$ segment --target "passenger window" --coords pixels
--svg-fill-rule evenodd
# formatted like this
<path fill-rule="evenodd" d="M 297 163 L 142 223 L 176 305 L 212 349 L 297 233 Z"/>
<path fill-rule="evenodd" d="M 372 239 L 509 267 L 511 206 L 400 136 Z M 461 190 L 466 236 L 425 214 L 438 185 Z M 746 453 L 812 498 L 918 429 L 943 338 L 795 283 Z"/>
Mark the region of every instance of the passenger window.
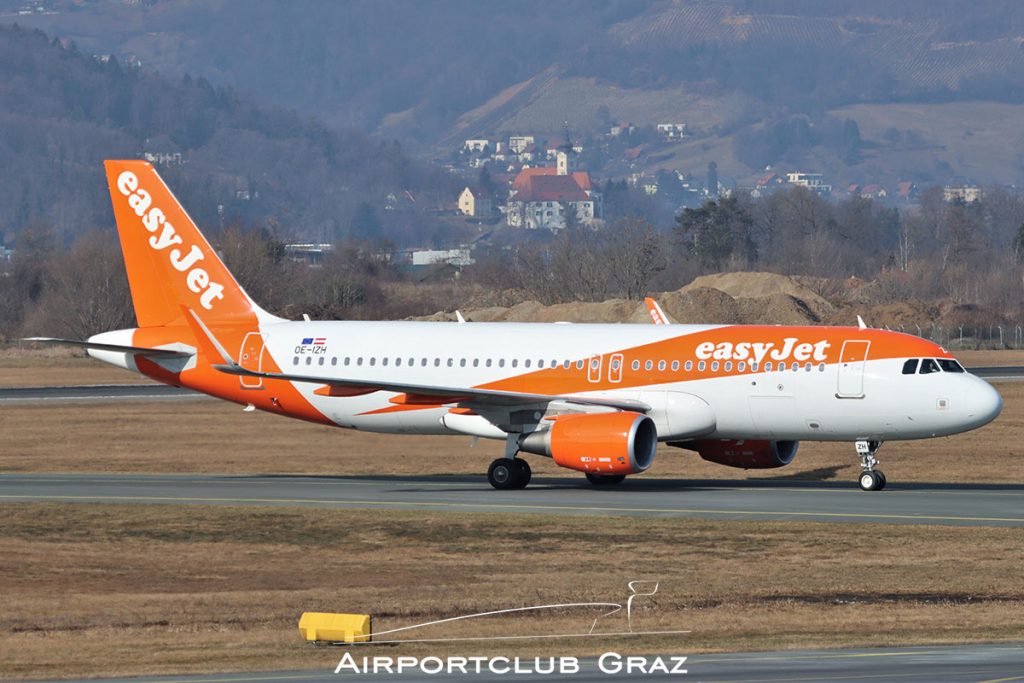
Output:
<path fill-rule="evenodd" d="M 498 363 L 499 367 L 503 368 L 505 365 L 505 359 L 499 359 Z"/>
<path fill-rule="evenodd" d="M 441 360 L 439 357 L 435 357 L 434 362 L 434 366 L 436 367 L 440 367 Z"/>
<path fill-rule="evenodd" d="M 569 369 L 571 365 L 571 361 L 569 360 L 565 360 L 563 364 L 563 366 L 565 369 Z"/>
<path fill-rule="evenodd" d="M 362 366 L 363 362 L 363 358 L 362 357 L 358 357 L 356 362 L 357 366 Z"/>
<path fill-rule="evenodd" d="M 693 367 L 693 360 L 689 360 L 685 362 L 685 370 L 688 372 L 692 371 Z"/>
<path fill-rule="evenodd" d="M 466 360 L 467 359 L 463 358 L 461 359 L 460 360 L 460 367 L 465 367 L 466 365 Z"/>
<path fill-rule="evenodd" d="M 640 361 L 638 360 L 634 360 L 631 366 L 634 371 L 638 371 L 640 368 Z"/>
<path fill-rule="evenodd" d="M 298 356 L 294 356 L 293 361 L 293 365 L 298 365 L 299 363 L 299 358 Z"/>
<path fill-rule="evenodd" d="M 662 360 L 658 362 L 658 369 L 660 372 L 664 372 L 666 368 L 666 361 Z"/>
<path fill-rule="evenodd" d="M 757 372 L 758 370 L 758 364 L 755 360 L 750 363 L 750 368 L 752 372 Z"/>
<path fill-rule="evenodd" d="M 306 359 L 306 366 L 311 365 L 312 359 L 312 357 L 311 356 L 307 356 Z"/>
<path fill-rule="evenodd" d="M 671 368 L 673 372 L 677 372 L 679 370 L 680 366 L 680 362 L 677 360 L 672 362 Z"/>
<path fill-rule="evenodd" d="M 826 364 L 823 362 L 818 364 L 818 368 L 819 372 L 824 372 L 826 368 Z"/>
<path fill-rule="evenodd" d="M 577 370 L 582 370 L 584 367 L 584 362 L 582 359 L 577 361 L 576 366 Z"/>
<path fill-rule="evenodd" d="M 323 356 L 322 356 L 319 358 L 318 365 L 323 366 L 325 363 L 326 358 Z"/>
<path fill-rule="evenodd" d="M 538 368 L 543 369 L 545 365 L 545 362 L 542 358 L 541 360 L 538 360 L 538 365 L 537 363 Z"/>
<path fill-rule="evenodd" d="M 479 367 L 479 359 L 475 359 L 477 358 L 473 359 L 473 366 L 474 368 Z"/>
<path fill-rule="evenodd" d="M 727 360 L 724 364 L 724 371 L 729 372 L 731 372 L 732 368 L 732 362 Z"/>
<path fill-rule="evenodd" d="M 812 369 L 812 365 L 810 362 L 806 362 L 805 365 L 805 371 L 810 372 Z"/>
<path fill-rule="evenodd" d="M 333 366 L 337 366 L 338 362 L 338 358 L 336 357 L 332 357 L 332 360 L 331 365 Z"/>
<path fill-rule="evenodd" d="M 450 357 L 447 360 L 447 367 L 453 367 L 454 363 L 454 359 Z"/>
<path fill-rule="evenodd" d="M 777 368 L 778 371 L 781 372 L 785 371 L 787 366 L 785 362 L 779 362 Z"/>
<path fill-rule="evenodd" d="M 920 366 L 919 374 L 928 374 L 940 372 L 939 364 L 933 359 L 928 359 L 923 359 Z"/>
<path fill-rule="evenodd" d="M 524 367 L 526 368 L 530 368 L 531 366 L 531 361 L 530 359 L 526 359 L 524 362 Z"/>
<path fill-rule="evenodd" d="M 511 363 L 511 367 L 515 368 L 518 367 L 518 359 L 512 359 Z"/>
<path fill-rule="evenodd" d="M 421 358 L 421 365 L 422 367 L 426 367 L 428 363 L 428 359 L 426 357 L 422 357 L 424 358 Z"/>
<path fill-rule="evenodd" d="M 958 361 L 951 359 L 939 359 L 939 363 L 943 371 L 954 373 L 964 373 L 965 371 Z"/>
<path fill-rule="evenodd" d="M 400 357 L 396 357 L 395 364 L 397 366 L 401 366 L 402 364 L 402 360 Z"/>
<path fill-rule="evenodd" d="M 919 359 L 909 359 L 905 361 L 902 370 L 902 375 L 911 375 L 916 374 L 918 367 Z"/>
<path fill-rule="evenodd" d="M 369 361 L 369 365 L 371 366 L 375 366 L 376 362 L 376 358 L 374 357 L 370 357 Z"/>
<path fill-rule="evenodd" d="M 746 365 L 745 361 L 740 361 L 737 365 L 737 371 L 741 373 L 745 371 Z"/>
<path fill-rule="evenodd" d="M 771 372 L 773 368 L 773 365 L 771 361 L 766 361 L 764 365 L 764 371 L 767 372 Z"/>
<path fill-rule="evenodd" d="M 645 370 L 650 371 L 653 369 L 653 361 L 649 360 L 647 360 L 644 365 L 645 369 Z"/>
<path fill-rule="evenodd" d="M 488 358 L 485 362 L 485 366 L 489 368 L 490 367 L 492 366 L 492 359 Z"/>
<path fill-rule="evenodd" d="M 718 361 L 713 361 L 711 364 L 711 370 L 712 372 L 716 372 L 720 369 L 719 368 L 720 365 Z"/>
<path fill-rule="evenodd" d="M 408 360 L 408 365 L 409 367 L 413 367 L 415 364 L 415 359 L 411 357 Z"/>
<path fill-rule="evenodd" d="M 389 361 L 388 357 L 383 357 L 382 360 L 382 366 L 388 366 L 389 362 Z"/>

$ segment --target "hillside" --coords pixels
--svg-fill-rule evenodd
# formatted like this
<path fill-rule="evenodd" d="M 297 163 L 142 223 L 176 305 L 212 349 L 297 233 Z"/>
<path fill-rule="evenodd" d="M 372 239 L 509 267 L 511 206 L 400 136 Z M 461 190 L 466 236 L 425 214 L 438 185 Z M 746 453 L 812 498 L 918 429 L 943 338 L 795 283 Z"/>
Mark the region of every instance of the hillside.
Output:
<path fill-rule="evenodd" d="M 444 158 L 466 138 L 525 133 L 548 137 L 560 134 L 566 121 L 578 136 L 598 135 L 612 121 L 629 120 L 641 126 L 664 122 L 686 122 L 694 136 L 683 144 L 657 150 L 656 159 L 640 166 L 700 173 L 714 159 L 721 174 L 748 183 L 768 165 L 821 171 L 836 186 L 907 179 L 926 184 L 961 180 L 995 185 L 1024 181 L 1024 144 L 1010 124 L 1024 113 L 1024 4 L 983 0 L 966 6 L 954 0 L 870 0 L 821 3 L 804 0 L 716 0 L 621 2 L 614 0 L 571 0 L 564 2 L 470 3 L 446 0 L 426 4 L 396 0 L 369 2 L 254 3 L 242 0 L 124 3 L 113 0 L 31 0 L 44 11 L 19 16 L 24 0 L 0 0 L 0 20 L 17 21 L 73 39 L 83 51 L 139 59 L 145 67 L 175 76 L 190 73 L 320 117 L 330 125 L 390 136 Z M 830 132 L 850 120 L 859 125 L 862 138 L 851 144 Z M 793 126 L 810 130 L 810 139 L 792 137 Z M 987 138 L 976 131 L 991 124 Z"/>
<path fill-rule="evenodd" d="M 240 221 L 250 223 L 276 222 L 283 237 L 338 238 L 353 234 L 369 237 L 382 229 L 385 195 L 410 189 L 426 196 L 453 192 L 452 182 L 442 172 L 409 160 L 397 145 L 376 140 L 361 133 L 333 131 L 294 111 L 263 105 L 228 88 L 216 87 L 203 78 L 165 77 L 109 59 L 83 54 L 72 42 L 50 39 L 40 31 L 0 26 L 0 167 L 6 169 L 7 182 L 0 184 L 0 241 L 13 245 L 17 232 L 31 224 L 46 224 L 66 237 L 94 227 L 113 225 L 101 167 L 104 158 L 138 157 L 146 153 L 170 156 L 160 170 L 198 221 L 209 227 Z M 387 237 L 400 242 L 439 230 L 429 216 L 398 212 L 390 218 Z M 356 215 L 376 215 L 376 225 L 355 225 Z"/>

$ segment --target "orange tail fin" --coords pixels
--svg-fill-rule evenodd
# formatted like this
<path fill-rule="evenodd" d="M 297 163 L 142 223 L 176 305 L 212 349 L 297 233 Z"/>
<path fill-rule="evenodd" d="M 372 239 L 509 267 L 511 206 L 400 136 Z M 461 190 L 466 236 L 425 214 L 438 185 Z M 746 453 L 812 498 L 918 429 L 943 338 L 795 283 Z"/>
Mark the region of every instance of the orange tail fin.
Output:
<path fill-rule="evenodd" d="M 184 323 L 182 306 L 196 310 L 210 323 L 252 323 L 271 317 L 255 304 L 239 285 L 150 163 L 136 160 L 107 160 L 105 167 L 137 320 L 140 328 Z"/>

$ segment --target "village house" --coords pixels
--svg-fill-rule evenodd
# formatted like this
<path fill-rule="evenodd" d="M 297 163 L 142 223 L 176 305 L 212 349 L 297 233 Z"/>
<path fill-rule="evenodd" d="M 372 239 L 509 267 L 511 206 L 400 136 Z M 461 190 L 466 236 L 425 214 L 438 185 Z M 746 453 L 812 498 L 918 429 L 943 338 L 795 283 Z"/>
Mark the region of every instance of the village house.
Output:
<path fill-rule="evenodd" d="M 971 203 L 980 200 L 983 196 L 983 192 L 980 187 L 963 185 L 964 186 L 945 186 L 943 190 L 943 197 L 946 202 L 954 202 L 959 201 L 965 203 Z"/>
<path fill-rule="evenodd" d="M 459 212 L 466 216 L 473 217 L 487 217 L 491 215 L 493 210 L 491 195 L 487 191 L 480 188 L 471 188 L 467 186 L 460 194 L 458 200 L 458 208 Z"/>
<path fill-rule="evenodd" d="M 601 194 L 594 189 L 588 172 L 566 172 L 567 165 L 556 167 L 525 168 L 516 177 L 512 185 L 506 210 L 506 219 L 509 226 L 531 229 L 544 228 L 554 230 L 565 228 L 572 220 L 587 226 L 603 216 L 603 203 Z"/>
<path fill-rule="evenodd" d="M 656 129 L 666 140 L 678 140 L 683 139 L 686 135 L 686 123 L 660 123 L 656 125 Z"/>

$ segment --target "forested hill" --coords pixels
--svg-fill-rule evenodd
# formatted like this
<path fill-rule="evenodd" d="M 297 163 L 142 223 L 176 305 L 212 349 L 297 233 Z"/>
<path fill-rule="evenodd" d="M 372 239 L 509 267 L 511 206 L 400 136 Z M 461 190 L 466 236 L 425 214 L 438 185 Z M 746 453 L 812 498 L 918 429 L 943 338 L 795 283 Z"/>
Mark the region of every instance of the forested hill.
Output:
<path fill-rule="evenodd" d="M 410 189 L 424 195 L 453 192 L 444 174 L 409 160 L 396 145 L 353 132 L 335 132 L 291 110 L 264 106 L 227 88 L 215 87 L 202 78 L 166 77 L 126 65 L 113 58 L 83 54 L 73 44 L 16 25 L 0 27 L 0 164 L 5 182 L 0 183 L 0 240 L 9 245 L 26 225 L 43 223 L 65 237 L 113 222 L 102 167 L 103 158 L 136 158 L 146 153 L 182 156 L 159 168 L 198 223 L 213 227 L 225 222 L 262 223 L 274 218 L 285 237 L 338 238 L 366 229 L 353 224 L 354 217 L 381 210 L 388 194 Z M 407 238 L 430 228 L 406 219 Z"/>

